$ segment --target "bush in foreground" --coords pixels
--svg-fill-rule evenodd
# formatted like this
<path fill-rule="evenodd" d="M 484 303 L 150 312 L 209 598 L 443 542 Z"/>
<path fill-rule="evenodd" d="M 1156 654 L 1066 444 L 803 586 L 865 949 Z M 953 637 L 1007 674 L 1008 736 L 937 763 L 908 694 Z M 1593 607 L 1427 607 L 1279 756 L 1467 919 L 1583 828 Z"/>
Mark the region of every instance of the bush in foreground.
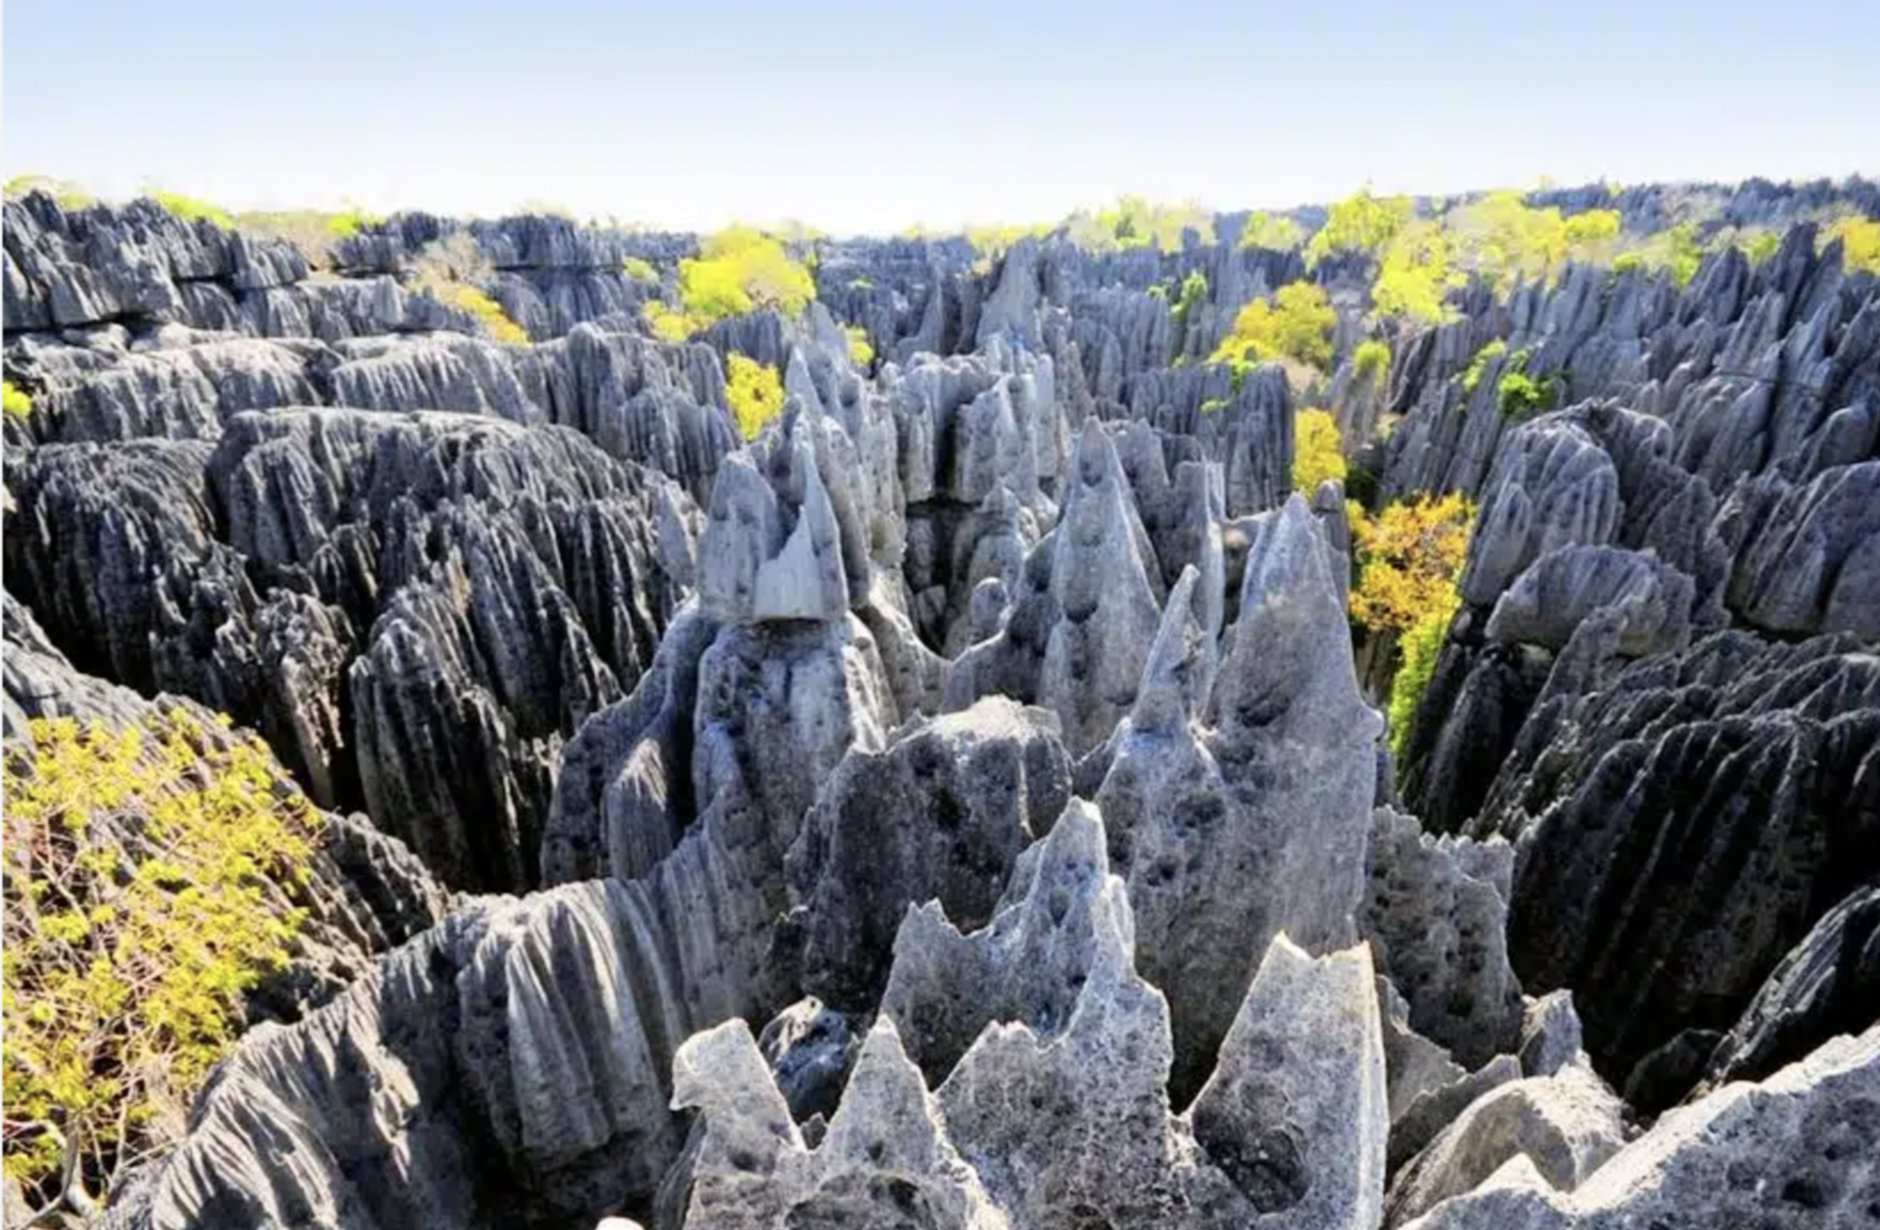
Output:
<path fill-rule="evenodd" d="M 9 754 L 4 786 L 5 1173 L 37 1197 L 82 1211 L 130 1164 L 174 1134 L 192 1097 L 244 1025 L 243 996 L 285 961 L 305 914 L 285 907 L 284 888 L 304 880 L 320 818 L 257 740 L 208 731 L 187 710 L 175 706 L 150 725 L 117 731 L 60 718 L 29 723 L 30 746 Z"/>

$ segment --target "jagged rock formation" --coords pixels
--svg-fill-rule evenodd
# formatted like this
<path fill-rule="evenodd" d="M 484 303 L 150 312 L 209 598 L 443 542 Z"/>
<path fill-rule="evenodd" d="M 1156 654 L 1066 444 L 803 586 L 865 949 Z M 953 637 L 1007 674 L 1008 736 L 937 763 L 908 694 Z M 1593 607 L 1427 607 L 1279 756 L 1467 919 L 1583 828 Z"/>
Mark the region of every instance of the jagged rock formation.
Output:
<path fill-rule="evenodd" d="M 1138 917 L 1138 945 L 1144 973 L 1169 996 L 1179 1059 L 1174 1086 L 1181 1094 L 1195 1089 L 1231 1020 L 1233 989 L 1250 977 L 1253 954 L 1280 931 L 1314 951 L 1343 946 L 1356 939 L 1376 764 L 1373 746 L 1382 723 L 1358 696 L 1349 642 L 1324 540 L 1302 498 L 1258 520 L 1245 569 L 1238 614 L 1216 671 L 1210 604 L 1199 594 L 1200 572 L 1186 573 L 1172 594 L 1149 654 L 1134 709 L 1092 765 L 1096 799 L 1111 822 L 1112 859 L 1125 875 Z"/>
<path fill-rule="evenodd" d="M 194 1109 L 185 1138 L 113 1201 L 112 1225 L 141 1226 L 842 1226 L 1601 1226 L 1760 1216 L 1814 1224 L 1872 1204 L 1875 817 L 1880 815 L 1880 292 L 1797 226 L 1767 262 L 1712 255 L 1692 283 L 1574 266 L 1552 284 L 1457 289 L 1458 322 L 1394 334 L 1387 381 L 1358 371 L 1366 262 L 1239 247 L 1239 219 L 1215 219 L 1219 240 L 1090 252 L 1062 232 L 983 257 L 966 240 L 818 241 L 817 302 L 794 320 L 769 307 L 665 343 L 638 316 L 697 241 L 528 218 L 463 224 L 416 213 L 361 228 L 323 262 L 139 205 L 72 212 L 39 195 L 6 205 L 6 371 L 35 405 L 6 419 L 7 739 L 40 711 L 134 720 L 167 688 L 259 729 L 318 803 L 373 816 L 332 821 L 307 948 Z M 1454 620 L 1395 786 L 1347 629 L 1355 538 L 1344 500 L 1456 489 L 1480 499 Z M 1327 287 L 1338 316 L 1330 378 L 1298 391 L 1276 365 L 1239 373 L 1206 362 L 1245 303 L 1307 275 Z M 480 283 L 534 339 L 509 346 L 412 285 L 429 244 L 468 241 L 494 269 Z M 1294 411 L 1310 403 L 1390 438 L 1356 448 L 1350 485 L 1293 493 Z M 724 375 L 734 354 L 775 368 L 786 404 L 753 442 L 736 435 Z M 1868 192 L 1747 188 L 1723 207 L 1759 222 Z M 1503 414 L 1498 385 L 1517 370 L 1560 391 L 1561 410 Z M 1684 211 L 1697 189 L 1624 193 L 1628 220 Z M 413 853 L 453 888 L 524 894 L 445 899 Z M 860 327 L 878 357 L 852 361 L 846 327 Z"/>
<path fill-rule="evenodd" d="M 1560 1230 L 1661 1224 L 1718 1226 L 1763 1223 L 1788 1227 L 1855 1225 L 1868 1216 L 1880 1187 L 1872 1158 L 1876 1135 L 1870 1108 L 1880 1091 L 1880 1029 L 1870 1028 L 1858 1037 L 1840 1037 L 1759 1085 L 1736 1083 L 1661 1120 L 1648 1134 L 1614 1154 L 1572 1193 L 1561 1193 L 1524 1157 L 1514 1157 L 1471 1193 L 1436 1206 L 1428 1216 L 1411 1223 L 1418 1230 Z"/>
<path fill-rule="evenodd" d="M 802 903 L 791 915 L 807 989 L 842 1010 L 865 1011 L 878 1002 L 901 917 L 909 904 L 938 901 L 959 924 L 976 929 L 989 921 L 1016 858 L 1054 824 L 1070 795 L 1071 762 L 1058 738 L 1056 715 L 991 697 L 968 710 L 910 724 L 883 751 L 852 750 L 823 787 L 789 855 L 793 880 Z"/>
<path fill-rule="evenodd" d="M 1531 987 L 1572 986 L 1589 1048 L 1614 1079 L 1681 1030 L 1728 1030 L 1776 964 L 1838 901 L 1877 872 L 1873 817 L 1879 815 L 1880 659 L 1853 637 L 1822 637 L 1789 646 L 1768 645 L 1748 633 L 1729 632 L 1629 667 L 1599 693 L 1554 698 L 1535 710 L 1491 789 L 1474 831 L 1508 837 L 1519 850 L 1507 937 L 1514 966 Z"/>
<path fill-rule="evenodd" d="M 373 958 L 441 920 L 450 908 L 450 896 L 399 841 L 377 830 L 363 815 L 324 814 L 318 847 L 304 881 L 276 885 L 280 908 L 305 910 L 306 920 L 295 939 L 285 968 L 266 977 L 246 998 L 250 1020 L 292 1021 L 336 995 L 372 968 Z M 76 670 L 48 639 L 32 615 L 9 595 L 4 595 L 4 724 L 8 752 L 30 757 L 33 741 L 30 724 L 35 719 L 66 718 L 115 730 L 152 729 L 173 709 L 194 717 L 210 740 L 228 740 L 206 710 L 187 700 L 166 695 L 154 701 Z M 135 850 L 144 843 L 139 833 L 127 830 L 120 839 Z"/>
<path fill-rule="evenodd" d="M 784 1225 L 819 1215 L 842 1224 L 1034 1226 L 1059 1224 L 1068 1209 L 1115 1224 L 1236 1225 L 1263 1214 L 1272 1224 L 1352 1227 L 1375 1224 L 1382 1195 L 1385 1116 L 1382 1047 L 1369 963 L 1362 948 L 1313 961 L 1283 938 L 1276 939 L 1244 999 L 1214 1073 L 1187 1115 L 1172 1116 L 1165 1087 L 1172 1051 L 1164 1000 L 1130 968 L 1130 910 L 1121 880 L 1105 873 L 1105 838 L 1096 811 L 1079 802 L 1019 865 L 1004 906 L 989 929 L 964 937 L 934 908 L 912 912 L 903 928 L 884 1005 L 822 1144 L 808 1151 L 745 1026 L 735 1021 L 692 1040 L 681 1053 L 675 1103 L 702 1108 L 705 1137 L 693 1170 L 685 1225 Z M 970 968 L 990 994 L 981 1002 L 959 1002 L 948 989 Z M 931 1094 L 922 1073 L 949 1072 Z"/>
<path fill-rule="evenodd" d="M 657 477 L 607 458 L 574 433 L 463 416 L 298 409 L 236 417 L 215 445 L 191 440 L 43 446 L 9 462 L 8 585 L 35 609 L 76 664 L 151 693 L 164 688 L 193 696 L 258 727 L 322 806 L 363 806 L 454 886 L 522 888 L 537 882 L 536 850 L 558 743 L 634 681 L 650 658 L 691 562 L 689 501 Z"/>
<path fill-rule="evenodd" d="M 1625 1144 L 1622 1103 L 1589 1069 L 1574 1065 L 1553 1076 L 1528 1078 L 1502 1085 L 1474 1101 L 1393 1179 L 1386 1201 L 1385 1225 L 1395 1227 L 1413 1220 L 1441 1202 L 1475 1189 L 1512 1158 L 1522 1157 L 1554 1189 L 1571 1192 Z"/>

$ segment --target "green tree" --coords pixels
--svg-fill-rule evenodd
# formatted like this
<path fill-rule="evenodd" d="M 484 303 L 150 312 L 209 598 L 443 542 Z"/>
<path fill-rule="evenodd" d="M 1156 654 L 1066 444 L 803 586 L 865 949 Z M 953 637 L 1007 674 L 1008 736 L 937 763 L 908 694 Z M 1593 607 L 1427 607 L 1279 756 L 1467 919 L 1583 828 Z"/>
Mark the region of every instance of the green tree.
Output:
<path fill-rule="evenodd" d="M 1287 358 L 1322 370 L 1332 358 L 1332 335 L 1338 319 L 1324 289 L 1310 282 L 1300 281 L 1283 286 L 1271 299 L 1254 299 L 1240 309 L 1230 333 L 1219 345 L 1209 361 L 1242 367 Z"/>
<path fill-rule="evenodd" d="M 1374 309 L 1379 318 L 1400 318 L 1423 323 L 1442 323 L 1459 315 L 1444 301 L 1448 288 L 1462 280 L 1462 275 L 1451 269 L 1448 243 L 1441 226 L 1428 222 L 1415 222 L 1398 232 L 1385 251 L 1372 292 Z"/>
<path fill-rule="evenodd" d="M 1343 483 L 1349 470 L 1342 449 L 1342 439 L 1335 419 L 1328 411 L 1321 409 L 1305 409 L 1298 412 L 1295 419 L 1295 449 L 1292 474 L 1294 488 L 1310 497 L 1323 481 L 1333 480 Z"/>
<path fill-rule="evenodd" d="M 1241 249 L 1257 248 L 1287 251 L 1299 249 L 1306 241 L 1305 229 L 1290 217 L 1258 211 L 1250 215 L 1242 229 L 1239 244 Z"/>
<path fill-rule="evenodd" d="M 1327 222 L 1312 238 L 1305 250 L 1308 268 L 1314 267 L 1325 258 L 1335 253 L 1353 252 L 1376 256 L 1411 223 L 1415 212 L 1414 203 L 1409 196 L 1377 197 L 1367 188 L 1329 206 Z"/>

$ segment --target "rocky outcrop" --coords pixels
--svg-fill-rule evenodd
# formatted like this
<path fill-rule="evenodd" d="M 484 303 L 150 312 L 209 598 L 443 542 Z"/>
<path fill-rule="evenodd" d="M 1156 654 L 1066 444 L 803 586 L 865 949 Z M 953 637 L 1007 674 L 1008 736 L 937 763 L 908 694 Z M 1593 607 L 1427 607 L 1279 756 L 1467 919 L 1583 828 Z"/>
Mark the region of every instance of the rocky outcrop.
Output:
<path fill-rule="evenodd" d="M 1476 1188 L 1514 1157 L 1523 1158 L 1553 1189 L 1572 1192 L 1626 1143 L 1622 1102 L 1588 1069 L 1574 1065 L 1553 1076 L 1528 1078 L 1499 1086 L 1474 1102 L 1392 1180 L 1386 1203 L 1385 1225 L 1396 1227 L 1412 1221 L 1441 1202 Z"/>
<path fill-rule="evenodd" d="M 1709 1056 L 1705 1078 L 1694 1094 L 1701 1095 L 1732 1081 L 1762 1079 L 1787 1063 L 1797 1062 L 1838 1034 L 1854 1034 L 1871 1021 L 1880 990 L 1880 885 L 1869 884 L 1851 894 L 1823 916 L 1802 940 L 1772 971 L 1739 1020 Z"/>
<path fill-rule="evenodd" d="M 689 1042 L 680 1064 L 690 1083 L 678 1097 L 704 1110 L 706 1164 L 695 1168 L 686 1224 L 783 1224 L 815 1210 L 844 1223 L 870 1224 L 868 1209 L 892 1199 L 906 1224 L 1049 1226 L 1070 1206 L 1114 1224 L 1230 1225 L 1264 1214 L 1280 1225 L 1375 1225 L 1382 1193 L 1383 1057 L 1369 963 L 1361 948 L 1314 961 L 1282 938 L 1275 941 L 1244 1001 L 1212 1078 L 1188 1115 L 1172 1116 L 1164 1086 L 1171 1054 L 1164 1002 L 1130 968 L 1130 911 L 1121 881 L 1105 873 L 1104 838 L 1098 813 L 1078 802 L 1020 863 L 1003 908 L 987 930 L 962 937 L 935 908 L 915 911 L 903 927 L 885 1005 L 821 1147 L 808 1153 L 745 1028 L 736 1022 Z M 947 989 L 970 977 L 985 998 L 963 1001 Z M 921 1072 L 950 1072 L 930 1095 Z"/>
<path fill-rule="evenodd" d="M 1448 1050 L 1460 1064 L 1473 1068 L 1516 1048 L 1523 1012 L 1521 990 L 1507 959 L 1505 928 L 1514 862 L 1512 849 L 1497 837 L 1485 843 L 1426 835 L 1414 819 L 1386 807 L 1377 809 L 1368 847 L 1369 881 L 1361 924 L 1378 962 L 1408 1002 L 1410 1027 Z"/>
<path fill-rule="evenodd" d="M 284 968 L 268 975 L 245 995 L 249 1020 L 293 1021 L 330 999 L 371 969 L 374 958 L 442 919 L 451 897 L 400 842 L 376 829 L 365 816 L 321 813 L 315 852 L 301 879 L 285 878 L 268 886 L 268 908 L 305 912 Z M 188 700 L 166 695 L 153 700 L 78 671 L 49 641 L 30 611 L 5 594 L 4 718 L 7 750 L 30 764 L 35 738 L 32 723 L 47 719 L 67 719 L 116 731 L 152 731 L 175 715 L 193 720 L 211 746 L 226 746 L 246 732 L 224 731 L 208 710 Z M 146 850 L 146 839 L 134 816 L 109 816 L 128 848 Z M 21 762 L 9 762 L 8 774 L 22 772 Z"/>
<path fill-rule="evenodd" d="M 807 989 L 841 1010 L 866 1011 L 879 1001 L 896 933 L 908 906 L 937 901 L 960 926 L 975 929 L 989 922 L 1017 856 L 1050 830 L 1070 795 L 1071 763 L 1060 741 L 1055 715 L 991 697 L 962 712 L 910 722 L 885 749 L 850 751 L 822 789 L 790 852 L 791 875 L 802 904 L 794 910 L 788 947 L 797 946 Z"/>
<path fill-rule="evenodd" d="M 1251 974 L 1252 954 L 1281 931 L 1312 952 L 1352 943 L 1364 889 L 1380 720 L 1358 697 L 1349 640 L 1323 537 L 1302 498 L 1258 520 L 1248 554 L 1238 614 L 1217 671 L 1198 572 L 1178 583 L 1151 648 L 1134 709 L 1097 759 L 1095 797 L 1111 827 L 1111 857 L 1127 881 L 1137 916 L 1139 957 L 1145 975 L 1169 996 L 1178 1056 L 1174 1085 L 1178 1097 L 1196 1088 L 1230 1022 L 1234 992 Z"/>
<path fill-rule="evenodd" d="M 1736 1082 L 1700 1102 L 1661 1119 L 1649 1133 L 1615 1153 L 1572 1193 L 1560 1193 L 1526 1158 L 1513 1158 L 1470 1194 L 1437 1205 L 1428 1216 L 1410 1224 L 1421 1230 L 1548 1230 L 1652 1224 L 1722 1226 L 1761 1220 L 1789 1226 L 1858 1224 L 1876 1195 L 1871 1159 L 1876 1134 L 1869 1109 L 1880 1092 L 1880 1029 L 1870 1028 L 1858 1037 L 1841 1036 L 1759 1085 Z"/>
<path fill-rule="evenodd" d="M 7 568 L 14 590 L 44 616 L 75 663 L 150 693 L 164 688 L 196 697 L 260 728 L 319 804 L 365 807 L 455 886 L 520 888 L 537 882 L 536 853 L 558 744 L 644 670 L 691 563 L 688 501 L 656 477 L 612 461 L 571 431 L 526 428 L 482 417 L 301 409 L 236 416 L 216 443 L 154 440 L 41 447 L 9 468 L 9 490 L 22 514 L 7 519 Z"/>
<path fill-rule="evenodd" d="M 1684 1029 L 1729 1029 L 1776 965 L 1838 901 L 1876 872 L 1871 820 L 1880 807 L 1872 792 L 1880 756 L 1880 679 L 1873 656 L 1849 636 L 1776 646 L 1734 631 L 1630 666 L 1600 693 L 1552 699 L 1530 718 L 1492 789 L 1474 831 L 1508 837 L 1519 850 L 1507 934 L 1514 967 L 1531 988 L 1573 987 L 1589 1050 L 1605 1070 L 1620 1078 L 1646 1054 Z"/>

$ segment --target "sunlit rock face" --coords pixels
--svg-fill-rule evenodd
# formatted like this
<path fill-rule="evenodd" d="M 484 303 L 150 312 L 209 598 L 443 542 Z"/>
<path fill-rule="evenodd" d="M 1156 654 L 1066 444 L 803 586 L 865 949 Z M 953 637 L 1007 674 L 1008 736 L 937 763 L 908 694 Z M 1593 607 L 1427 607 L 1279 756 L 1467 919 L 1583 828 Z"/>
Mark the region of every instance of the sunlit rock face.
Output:
<path fill-rule="evenodd" d="M 40 715 L 136 724 L 168 704 L 220 709 L 257 732 L 325 816 L 300 945 L 245 1003 L 255 1021 L 162 1148 L 112 1196 L 110 1227 L 975 1227 L 1284 1227 L 1288 1230 L 1857 1224 L 1876 1204 L 1876 875 L 1880 875 L 1880 285 L 1799 224 L 1759 263 L 1725 245 L 1689 280 L 1575 264 L 1548 281 L 1454 289 L 1455 321 L 1393 334 L 1387 370 L 1360 372 L 1370 269 L 1241 244 L 1238 215 L 1174 244 L 1091 251 L 1067 232 L 977 252 L 968 240 L 816 240 L 815 302 L 796 318 L 767 306 L 673 342 L 653 337 L 640 308 L 673 295 L 696 237 L 613 232 L 540 216 L 465 223 L 415 213 L 363 228 L 322 259 L 141 205 L 70 211 L 41 194 L 6 203 L 6 373 L 34 402 L 6 419 L 6 743 L 23 749 Z M 1453 491 L 1478 501 L 1454 617 L 1397 765 L 1383 746 L 1391 645 L 1355 643 L 1346 607 L 1366 561 L 1349 505 Z M 1244 305 L 1306 275 L 1327 284 L 1337 317 L 1325 373 L 1208 363 Z M 1747 226 L 1874 194 L 1852 187 L 1642 188 L 1555 196 L 1647 228 L 1703 197 Z M 492 269 L 480 284 L 532 340 L 515 344 L 415 286 L 412 269 L 436 240 L 471 244 Z M 1346 432 L 1350 482 L 1294 492 L 1295 413 L 1325 407 Z M 747 441 L 728 402 L 733 355 L 775 370 L 784 405 Z M 1505 410 L 1497 388 L 1517 370 L 1557 390 L 1546 411 Z"/>

